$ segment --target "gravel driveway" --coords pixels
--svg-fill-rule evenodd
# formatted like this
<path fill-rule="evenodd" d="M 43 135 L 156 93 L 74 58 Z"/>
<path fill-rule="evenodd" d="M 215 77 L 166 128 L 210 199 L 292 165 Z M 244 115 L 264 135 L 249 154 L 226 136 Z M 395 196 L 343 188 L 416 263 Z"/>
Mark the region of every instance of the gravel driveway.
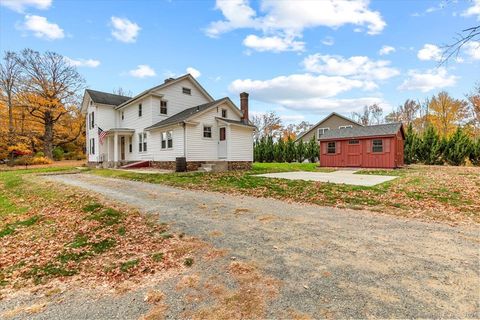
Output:
<path fill-rule="evenodd" d="M 268 316 L 279 315 L 278 311 L 291 309 L 318 318 L 332 317 L 339 318 L 389 317 L 406 318 L 480 318 L 479 249 L 480 235 L 478 226 L 451 227 L 446 225 L 409 220 L 365 212 L 286 203 L 281 201 L 177 189 L 161 185 L 105 178 L 86 174 L 48 176 L 48 179 L 98 192 L 110 199 L 140 208 L 144 212 L 158 215 L 159 221 L 171 223 L 173 228 L 208 241 L 219 248 L 224 248 L 239 259 L 254 261 L 264 273 L 280 280 L 282 284 L 279 296 L 268 305 Z"/>

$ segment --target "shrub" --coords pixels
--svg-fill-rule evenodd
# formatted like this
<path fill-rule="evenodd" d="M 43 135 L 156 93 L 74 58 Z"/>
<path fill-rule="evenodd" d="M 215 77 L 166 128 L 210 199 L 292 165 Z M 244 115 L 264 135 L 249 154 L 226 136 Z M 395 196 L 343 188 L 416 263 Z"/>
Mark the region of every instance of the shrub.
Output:
<path fill-rule="evenodd" d="M 480 137 L 476 142 L 472 142 L 472 147 L 469 156 L 469 158 L 472 164 L 476 166 L 480 166 Z"/>
<path fill-rule="evenodd" d="M 36 156 L 32 158 L 31 159 L 29 164 L 34 165 L 46 164 L 50 164 L 54 162 L 50 159 L 44 156 Z"/>
<path fill-rule="evenodd" d="M 452 136 L 446 143 L 445 150 L 445 159 L 448 164 L 458 166 L 464 164 L 467 157 L 471 154 L 472 144 L 470 139 L 463 130 L 459 127 Z"/>
<path fill-rule="evenodd" d="M 36 153 L 35 156 L 36 157 L 45 157 L 45 156 L 44 152 L 40 151 Z"/>
<path fill-rule="evenodd" d="M 434 165 L 443 164 L 443 160 L 442 155 L 445 144 L 445 142 L 441 140 L 438 134 L 433 126 L 428 126 L 425 132 L 419 145 L 418 156 L 419 160 L 424 163 L 430 165 Z"/>
<path fill-rule="evenodd" d="M 64 151 L 63 149 L 59 147 L 55 147 L 52 152 L 54 160 L 57 161 L 63 160 L 64 158 Z"/>

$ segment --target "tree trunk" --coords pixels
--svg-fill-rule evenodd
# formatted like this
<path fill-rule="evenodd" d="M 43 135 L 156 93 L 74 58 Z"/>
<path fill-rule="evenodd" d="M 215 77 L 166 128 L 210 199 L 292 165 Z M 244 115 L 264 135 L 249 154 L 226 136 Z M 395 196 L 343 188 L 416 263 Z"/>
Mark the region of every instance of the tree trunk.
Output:
<path fill-rule="evenodd" d="M 53 130 L 54 120 L 51 113 L 48 111 L 44 113 L 44 134 L 43 138 L 44 146 L 44 152 L 45 156 L 53 160 Z"/>
<path fill-rule="evenodd" d="M 13 108 L 12 101 L 10 93 L 8 93 L 8 107 L 9 125 L 8 142 L 8 146 L 10 146 L 14 145 L 14 132 L 13 113 Z"/>

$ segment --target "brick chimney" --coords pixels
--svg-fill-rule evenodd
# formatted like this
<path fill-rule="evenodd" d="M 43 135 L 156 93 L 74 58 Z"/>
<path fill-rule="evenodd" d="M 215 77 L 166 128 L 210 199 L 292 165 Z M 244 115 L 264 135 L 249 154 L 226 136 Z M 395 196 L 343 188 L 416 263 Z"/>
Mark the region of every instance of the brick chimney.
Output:
<path fill-rule="evenodd" d="M 240 93 L 240 108 L 243 114 L 241 120 L 242 118 L 242 122 L 246 124 L 249 122 L 249 116 L 248 112 L 249 108 L 249 104 L 248 100 L 249 94 L 245 92 L 241 92 L 243 93 Z"/>

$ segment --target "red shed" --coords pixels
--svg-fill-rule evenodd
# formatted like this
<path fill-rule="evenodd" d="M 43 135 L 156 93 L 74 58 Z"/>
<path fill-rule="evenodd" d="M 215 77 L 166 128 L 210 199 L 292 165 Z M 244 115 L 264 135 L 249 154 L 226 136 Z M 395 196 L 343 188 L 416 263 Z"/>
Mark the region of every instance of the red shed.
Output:
<path fill-rule="evenodd" d="M 404 165 L 404 131 L 401 123 L 386 124 L 369 126 L 337 129 L 326 131 L 320 138 L 320 166 L 325 167 L 351 167 L 374 168 L 397 168 Z"/>

